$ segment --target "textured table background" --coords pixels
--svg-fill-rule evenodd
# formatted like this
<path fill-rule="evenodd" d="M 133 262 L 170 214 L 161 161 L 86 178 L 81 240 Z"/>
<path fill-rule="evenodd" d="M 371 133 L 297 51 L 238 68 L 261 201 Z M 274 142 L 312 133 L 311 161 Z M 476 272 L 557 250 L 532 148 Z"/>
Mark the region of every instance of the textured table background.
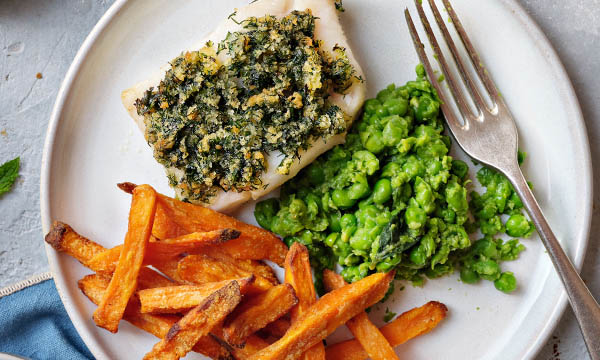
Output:
<path fill-rule="evenodd" d="M 39 185 L 42 150 L 48 120 L 60 84 L 77 50 L 93 26 L 114 0 L 2 0 L 0 8 L 0 121 L 0 163 L 17 156 L 21 156 L 21 175 L 12 191 L 0 198 L 0 288 L 49 269 L 43 245 L 39 208 Z M 557 51 L 571 79 L 583 110 L 591 145 L 595 179 L 600 177 L 600 81 L 600 0 L 563 1 L 559 0 L 519 0 L 541 27 Z M 588 358 L 572 312 L 569 308 L 549 341 L 538 356 L 537 360 L 582 359 Z M 583 277 L 595 296 L 600 300 L 600 239 L 596 235 L 600 229 L 600 216 L 596 205 L 600 196 L 600 181 L 595 182 L 594 208 L 590 244 L 583 268 Z"/>

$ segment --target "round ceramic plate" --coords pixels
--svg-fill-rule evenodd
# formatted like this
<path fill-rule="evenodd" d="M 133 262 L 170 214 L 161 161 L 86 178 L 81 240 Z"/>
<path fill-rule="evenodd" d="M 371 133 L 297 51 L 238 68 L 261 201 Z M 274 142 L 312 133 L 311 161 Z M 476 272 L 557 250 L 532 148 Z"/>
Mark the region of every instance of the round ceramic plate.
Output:
<path fill-rule="evenodd" d="M 48 130 L 42 167 L 41 204 L 44 232 L 48 231 L 52 220 L 61 220 L 70 224 L 81 234 L 109 248 L 122 241 L 126 230 L 130 196 L 117 189 L 115 184 L 124 181 L 153 184 L 160 192 L 172 195 L 161 166 L 153 160 L 152 152 L 121 104 L 120 95 L 122 90 L 143 79 L 201 38 L 237 7 L 247 4 L 247 0 L 192 1 L 186 0 L 152 0 L 124 1 L 118 0 L 98 23 L 79 51 L 60 90 Z M 535 193 L 552 227 L 576 265 L 581 266 L 586 247 L 590 221 L 592 181 L 588 142 L 580 110 L 569 80 L 556 55 L 544 36 L 514 0 L 485 1 L 453 0 L 455 8 L 512 111 L 520 131 L 521 146 L 529 155 L 523 168 L 526 175 L 535 185 Z M 369 315 L 380 326 L 386 309 L 399 313 L 432 300 L 444 302 L 449 308 L 448 317 L 436 330 L 398 347 L 404 359 L 521 359 L 533 357 L 546 340 L 564 309 L 566 301 L 560 282 L 538 238 L 523 240 L 527 248 L 519 260 L 502 264 L 505 270 L 515 271 L 519 284 L 518 290 L 509 296 L 497 291 L 490 282 L 469 285 L 461 283 L 456 275 L 429 281 L 420 289 L 405 283 L 404 291 L 397 290 L 387 303 L 376 307 Z M 414 70 L 417 60 L 402 13 L 405 6 L 415 11 L 410 1 L 346 0 L 341 20 L 355 54 L 365 71 L 370 97 L 390 82 L 401 84 L 415 77 Z M 97 359 L 141 358 L 158 340 L 122 321 L 117 335 L 96 327 L 91 318 L 95 306 L 77 289 L 77 280 L 89 272 L 73 259 L 48 248 L 48 258 L 64 305 L 79 333 Z M 250 204 L 236 213 L 242 220 L 254 223 Z M 332 343 L 350 335 L 344 327 L 327 340 Z"/>

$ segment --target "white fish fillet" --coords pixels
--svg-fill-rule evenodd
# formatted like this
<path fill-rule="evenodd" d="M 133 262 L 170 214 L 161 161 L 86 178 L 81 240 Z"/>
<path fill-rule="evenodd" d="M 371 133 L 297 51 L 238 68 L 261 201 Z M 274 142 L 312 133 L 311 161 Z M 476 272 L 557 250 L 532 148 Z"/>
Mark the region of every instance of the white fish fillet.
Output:
<path fill-rule="evenodd" d="M 260 0 L 237 10 L 236 19 L 244 19 L 252 16 L 261 17 L 268 14 L 278 17 L 282 17 L 294 10 L 303 11 L 310 8 L 313 15 L 319 18 L 315 23 L 315 38 L 322 40 L 323 48 L 331 51 L 336 44 L 346 48 L 346 53 L 358 76 L 364 77 L 362 70 L 353 55 L 338 18 L 338 14 L 333 0 Z M 263 172 L 261 179 L 267 186 L 258 190 L 241 192 L 230 191 L 226 192 L 221 190 L 211 200 L 211 204 L 204 204 L 215 210 L 227 212 L 252 199 L 257 199 L 277 188 L 296 174 L 320 155 L 336 145 L 344 142 L 345 134 L 340 134 L 331 137 L 325 142 L 321 139 L 314 141 L 308 149 L 300 153 L 300 159 L 296 159 L 291 166 L 289 175 L 281 175 L 275 170 L 282 159 L 280 152 L 271 152 L 267 157 L 268 165 L 267 171 Z M 151 77 L 124 91 L 121 96 L 123 104 L 140 129 L 144 133 L 145 128 L 143 116 L 138 115 L 134 104 L 136 99 L 141 98 L 146 90 L 159 85 L 170 65 L 166 64 Z M 348 115 L 355 118 L 365 98 L 366 88 L 363 82 L 354 82 L 345 95 L 335 94 L 329 97 L 329 101 L 338 106 Z M 213 32 L 199 42 L 196 47 L 187 50 L 191 51 L 201 49 L 208 40 L 216 44 L 223 40 L 228 32 L 241 31 L 241 26 L 226 18 Z M 227 57 L 224 51 L 218 55 L 223 62 Z"/>

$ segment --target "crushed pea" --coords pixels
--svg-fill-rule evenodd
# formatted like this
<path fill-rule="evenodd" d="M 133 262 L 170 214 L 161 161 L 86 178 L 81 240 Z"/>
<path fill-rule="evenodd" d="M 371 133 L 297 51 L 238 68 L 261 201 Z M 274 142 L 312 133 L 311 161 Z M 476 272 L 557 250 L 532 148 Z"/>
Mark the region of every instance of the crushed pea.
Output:
<path fill-rule="evenodd" d="M 365 102 L 362 118 L 350 129 L 345 144 L 337 146 L 321 156 L 282 187 L 280 198 L 260 202 L 256 207 L 255 216 L 260 225 L 282 236 L 288 244 L 298 241 L 308 246 L 316 275 L 324 268 L 342 267 L 341 274 L 347 282 L 357 281 L 372 273 L 395 270 L 397 279 L 407 280 L 420 287 L 426 278 L 435 278 L 458 271 L 463 282 L 474 283 L 482 279 L 493 282 L 498 291 L 510 292 L 516 289 L 516 279 L 512 273 L 501 271 L 501 261 L 516 260 L 525 247 L 516 239 L 505 241 L 493 237 L 502 232 L 514 237 L 527 237 L 534 229 L 522 213 L 522 204 L 507 179 L 498 173 L 485 167 L 478 171 L 477 179 L 487 190 L 482 194 L 469 190 L 468 164 L 448 156 L 451 144 L 450 138 L 445 135 L 439 97 L 427 80 L 422 66 L 417 66 L 417 79 L 402 86 L 390 85 Z M 484 237 L 474 242 L 468 234 L 480 229 Z M 510 218 L 505 223 L 502 216 Z"/>

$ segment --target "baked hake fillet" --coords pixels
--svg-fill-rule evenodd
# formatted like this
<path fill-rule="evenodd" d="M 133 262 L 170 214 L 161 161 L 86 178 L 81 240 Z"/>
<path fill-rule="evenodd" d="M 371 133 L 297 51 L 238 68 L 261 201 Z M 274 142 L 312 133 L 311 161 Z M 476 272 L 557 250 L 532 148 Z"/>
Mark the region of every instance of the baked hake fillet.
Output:
<path fill-rule="evenodd" d="M 132 118 L 136 121 L 153 150 L 155 159 L 165 167 L 169 182 L 181 200 L 206 205 L 218 211 L 230 211 L 246 201 L 258 198 L 277 188 L 321 154 L 344 141 L 346 133 L 362 105 L 365 94 L 364 75 L 349 46 L 338 18 L 334 0 L 259 0 L 233 13 L 193 49 L 186 51 L 163 67 L 152 77 L 122 92 L 122 101 Z"/>

